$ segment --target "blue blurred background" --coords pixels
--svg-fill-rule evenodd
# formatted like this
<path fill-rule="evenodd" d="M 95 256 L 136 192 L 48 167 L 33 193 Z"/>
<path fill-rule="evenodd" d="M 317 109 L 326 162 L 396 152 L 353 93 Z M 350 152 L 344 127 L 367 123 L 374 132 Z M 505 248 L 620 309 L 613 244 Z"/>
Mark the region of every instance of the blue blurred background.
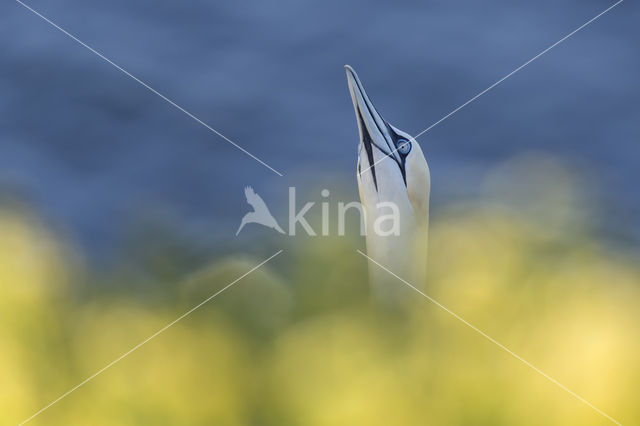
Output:
<path fill-rule="evenodd" d="M 343 66 L 353 65 L 382 115 L 397 127 L 415 135 L 611 5 L 608 1 L 585 0 L 522 2 L 245 2 L 116 0 L 99 2 L 29 0 L 28 4 L 283 173 L 280 178 L 14 1 L 0 3 L 0 426 L 18 424 L 80 384 L 87 383 L 34 418 L 28 425 L 222 425 L 239 426 L 428 425 L 473 426 L 604 425 L 613 423 L 451 317 L 452 311 L 624 425 L 639 424 L 640 284 L 640 196 L 636 187 L 640 177 L 640 86 L 640 6 L 628 0 L 418 139 L 431 167 L 432 183 L 427 293 L 450 311 L 445 312 L 405 287 L 408 297 L 394 309 L 371 296 L 358 228 L 347 226 L 347 237 L 290 238 L 254 224 L 234 235 L 248 206 L 242 189 L 252 184 L 286 230 L 288 186 L 297 186 L 297 203 L 322 202 L 321 189 L 331 190 L 330 205 L 359 198 L 355 178 L 357 128 Z M 240 283 L 167 330 L 166 325 L 244 276 Z M 247 272 L 282 248 L 284 253 L 247 277 Z M 166 332 L 123 358 L 160 329 Z M 424 253 L 412 253 L 416 262 L 427 262 Z M 317 226 L 319 205 L 308 218 Z M 115 359 L 123 360 L 98 376 Z"/>
<path fill-rule="evenodd" d="M 178 236 L 210 248 L 230 241 L 246 208 L 242 188 L 249 184 L 272 203 L 286 202 L 287 186 L 296 185 L 302 193 L 324 186 L 323 178 L 339 181 L 352 199 L 358 199 L 354 176 L 357 130 L 342 66 L 348 63 L 355 67 L 382 114 L 397 127 L 416 134 L 613 3 L 601 0 L 517 2 L 436 1 L 424 2 L 219 2 L 196 0 L 190 2 L 34 0 L 28 4 L 286 175 L 278 177 L 19 5 L 8 0 L 0 5 L 0 192 L 5 199 L 17 200 L 40 212 L 52 226 L 59 227 L 96 262 L 111 258 L 136 231 L 152 224 L 171 225 Z M 584 196 L 600 211 L 590 226 L 614 241 L 635 245 L 640 239 L 640 196 L 638 192 L 640 141 L 640 55 L 640 6 L 627 1 L 419 139 L 432 169 L 434 210 L 451 200 L 473 198 L 484 175 L 506 159 L 529 151 L 549 153 L 572 167 L 586 183 Z"/>

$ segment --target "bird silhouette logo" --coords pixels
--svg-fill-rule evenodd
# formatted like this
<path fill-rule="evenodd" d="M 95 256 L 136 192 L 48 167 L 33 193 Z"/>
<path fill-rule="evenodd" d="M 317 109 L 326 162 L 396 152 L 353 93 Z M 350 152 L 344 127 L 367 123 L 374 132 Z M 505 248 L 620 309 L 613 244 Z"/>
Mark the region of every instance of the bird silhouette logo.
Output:
<path fill-rule="evenodd" d="M 284 234 L 285 233 L 279 225 L 269 210 L 263 199 L 254 191 L 252 187 L 248 186 L 244 190 L 247 203 L 253 207 L 253 211 L 245 214 L 236 233 L 236 237 L 245 225 L 251 223 L 256 223 L 274 229 L 280 233 Z"/>

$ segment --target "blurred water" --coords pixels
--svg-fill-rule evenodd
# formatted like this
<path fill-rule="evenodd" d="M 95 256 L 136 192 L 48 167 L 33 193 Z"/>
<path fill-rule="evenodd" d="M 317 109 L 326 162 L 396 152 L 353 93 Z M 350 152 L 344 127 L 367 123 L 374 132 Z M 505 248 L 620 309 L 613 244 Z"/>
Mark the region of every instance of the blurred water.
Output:
<path fill-rule="evenodd" d="M 343 69 L 345 62 L 355 67 L 383 115 L 395 125 L 414 135 L 613 3 L 587 0 L 523 2 L 299 2 L 272 3 L 258 2 L 154 2 L 145 0 L 98 2 L 32 0 L 28 4 L 287 175 L 279 178 L 14 2 L 2 2 L 0 12 L 0 191 L 26 200 L 98 257 L 110 252 L 137 224 L 151 220 L 179 223 L 184 234 L 213 242 L 232 236 L 246 208 L 241 188 L 250 183 L 267 198 L 283 201 L 289 184 L 313 189 L 327 176 L 343 181 L 357 199 L 354 174 L 357 131 Z M 629 0 L 419 139 L 432 169 L 434 206 L 475 193 L 482 176 L 506 159 L 526 151 L 546 151 L 572 165 L 587 179 L 587 192 L 605 220 L 598 225 L 617 238 L 638 239 L 640 223 L 640 198 L 636 187 L 640 174 L 636 161 L 640 152 L 639 22 L 640 7 Z"/>

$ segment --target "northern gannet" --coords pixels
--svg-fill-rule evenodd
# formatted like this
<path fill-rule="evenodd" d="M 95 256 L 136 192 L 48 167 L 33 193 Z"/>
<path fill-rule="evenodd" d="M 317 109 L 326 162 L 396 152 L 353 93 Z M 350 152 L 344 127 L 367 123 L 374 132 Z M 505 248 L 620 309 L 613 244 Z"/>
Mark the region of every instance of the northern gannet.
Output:
<path fill-rule="evenodd" d="M 426 266 L 430 186 L 430 172 L 424 155 L 418 143 L 408 134 L 392 126 L 377 112 L 353 68 L 345 65 L 348 85 L 354 107 L 360 135 L 358 150 L 357 175 L 358 187 L 366 225 L 366 241 L 367 255 L 419 289 L 424 287 L 426 276 Z M 394 301 L 400 298 L 401 290 L 392 276 L 378 266 L 369 261 L 369 272 L 374 294 L 385 301 Z M 398 231 L 388 235 L 376 228 L 376 220 L 392 213 L 389 203 L 397 206 Z"/>

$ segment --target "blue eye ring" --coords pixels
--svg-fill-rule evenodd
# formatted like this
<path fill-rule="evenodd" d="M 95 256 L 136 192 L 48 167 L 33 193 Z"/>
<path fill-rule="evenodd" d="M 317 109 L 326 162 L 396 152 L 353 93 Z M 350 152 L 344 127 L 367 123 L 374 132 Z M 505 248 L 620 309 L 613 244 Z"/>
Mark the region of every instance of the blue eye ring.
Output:
<path fill-rule="evenodd" d="M 405 139 L 398 139 L 396 142 L 396 148 L 399 153 L 403 155 L 407 155 L 411 150 L 411 142 Z"/>

